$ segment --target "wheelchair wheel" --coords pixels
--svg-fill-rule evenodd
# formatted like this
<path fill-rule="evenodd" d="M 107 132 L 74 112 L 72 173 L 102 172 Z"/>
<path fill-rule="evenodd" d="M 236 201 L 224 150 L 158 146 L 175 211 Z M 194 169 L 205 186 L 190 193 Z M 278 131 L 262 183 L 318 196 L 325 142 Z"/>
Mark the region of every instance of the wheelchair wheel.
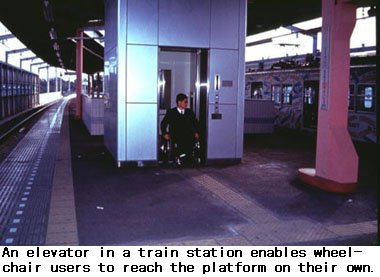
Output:
<path fill-rule="evenodd" d="M 197 140 L 194 145 L 193 150 L 193 159 L 195 164 L 197 165 L 201 164 L 201 157 L 200 144 L 199 140 Z"/>
<path fill-rule="evenodd" d="M 170 140 L 166 140 L 163 138 L 161 139 L 160 154 L 160 159 L 163 163 L 167 163 L 171 161 L 172 157 L 172 149 L 171 142 Z"/>

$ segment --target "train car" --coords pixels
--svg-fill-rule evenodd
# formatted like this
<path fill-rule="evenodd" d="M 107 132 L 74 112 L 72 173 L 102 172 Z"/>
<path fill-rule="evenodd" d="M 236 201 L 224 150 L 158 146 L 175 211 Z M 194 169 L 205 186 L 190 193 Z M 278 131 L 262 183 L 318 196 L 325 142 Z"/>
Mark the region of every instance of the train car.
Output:
<path fill-rule="evenodd" d="M 0 61 L 0 121 L 8 117 L 39 105 L 39 79 L 38 75 L 32 73 L 18 68 Z"/>
<path fill-rule="evenodd" d="M 262 64 L 253 69 L 252 67 L 247 67 L 246 78 L 246 99 L 270 100 L 274 102 L 274 126 L 277 127 L 299 130 L 303 129 L 316 130 L 317 125 L 318 113 L 319 78 L 320 72 L 318 66 L 309 66 L 296 62 L 278 62 L 273 64 L 265 71 Z M 349 105 L 348 122 L 348 130 L 354 140 L 369 142 L 376 142 L 376 66 L 367 59 L 364 62 L 359 59 L 351 59 L 349 97 L 341 101 L 348 101 Z"/>

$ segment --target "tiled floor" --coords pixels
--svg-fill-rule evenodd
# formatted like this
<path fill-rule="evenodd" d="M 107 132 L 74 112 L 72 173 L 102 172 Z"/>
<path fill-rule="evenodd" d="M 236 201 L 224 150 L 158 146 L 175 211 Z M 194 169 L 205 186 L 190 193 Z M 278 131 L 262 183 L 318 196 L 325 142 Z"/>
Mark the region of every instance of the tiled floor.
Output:
<path fill-rule="evenodd" d="M 242 163 L 230 166 L 213 166 L 194 168 L 174 168 L 169 166 L 152 168 L 118 168 L 103 144 L 102 137 L 91 137 L 82 122 L 69 117 L 68 109 L 63 117 L 64 101 L 49 110 L 30 131 L 0 166 L 0 198 L 1 212 L 0 231 L 1 245 L 216 245 L 376 245 L 377 224 L 376 169 L 371 145 L 357 144 L 360 160 L 358 193 L 346 195 L 333 194 L 310 187 L 296 180 L 297 167 L 313 167 L 314 160 L 315 138 L 311 134 L 279 133 L 274 135 L 245 137 L 244 157 Z M 62 117 L 65 121 L 60 129 Z"/>
<path fill-rule="evenodd" d="M 0 245 L 40 245 L 45 243 L 48 212 L 56 151 L 60 135 L 62 116 L 66 101 L 60 101 L 47 110 L 44 114 L 12 151 L 3 161 L 0 165 L 0 209 L 1 213 L 0 230 Z"/>
<path fill-rule="evenodd" d="M 361 153 L 361 173 L 358 193 L 349 195 L 332 194 L 309 187 L 296 180 L 297 168 L 313 166 L 315 143 L 313 136 L 308 134 L 299 136 L 292 134 L 285 134 L 270 136 L 246 137 L 244 158 L 241 164 L 230 166 L 215 166 L 196 168 L 174 168 L 168 167 L 146 168 L 116 168 L 114 161 L 104 146 L 101 137 L 90 137 L 83 124 L 70 120 L 72 151 L 73 175 L 78 223 L 79 245 L 86 245 L 230 245 L 309 245 L 313 244 L 332 245 L 357 244 L 371 245 L 376 243 L 377 224 L 376 195 L 376 180 L 367 176 L 376 170 L 367 145 L 359 146 L 365 148 Z"/>

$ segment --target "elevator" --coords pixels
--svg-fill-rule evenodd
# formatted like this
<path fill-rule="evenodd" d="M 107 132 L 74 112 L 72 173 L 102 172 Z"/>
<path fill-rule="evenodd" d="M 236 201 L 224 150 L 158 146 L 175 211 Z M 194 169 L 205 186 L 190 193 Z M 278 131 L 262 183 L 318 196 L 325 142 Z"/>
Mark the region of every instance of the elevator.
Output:
<path fill-rule="evenodd" d="M 106 146 L 119 166 L 131 163 L 141 166 L 159 163 L 160 124 L 167 110 L 176 106 L 175 100 L 177 94 L 182 93 L 188 95 L 189 107 L 193 110 L 200 124 L 200 140 L 202 152 L 202 162 L 206 164 L 240 162 L 243 151 L 245 48 L 246 28 L 246 0 L 105 0 L 105 52 L 104 73 L 105 108 L 104 141 Z"/>
<path fill-rule="evenodd" d="M 201 145 L 201 160 L 205 161 L 206 137 L 206 120 L 207 92 L 208 66 L 208 49 L 183 48 L 167 47 L 161 47 L 159 50 L 158 65 L 159 75 L 158 88 L 159 92 L 158 99 L 158 125 L 159 127 L 168 110 L 176 106 L 176 96 L 180 93 L 187 95 L 189 103 L 187 107 L 194 112 L 199 123 L 199 132 L 200 136 L 199 140 Z M 159 133 L 158 138 L 160 148 L 162 144 L 162 138 L 161 129 L 158 128 Z"/>

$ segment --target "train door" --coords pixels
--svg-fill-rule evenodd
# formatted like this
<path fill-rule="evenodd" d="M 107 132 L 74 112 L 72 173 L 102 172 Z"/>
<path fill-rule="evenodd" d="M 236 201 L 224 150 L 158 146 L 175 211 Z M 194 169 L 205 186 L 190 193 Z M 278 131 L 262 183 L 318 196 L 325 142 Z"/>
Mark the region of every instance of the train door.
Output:
<path fill-rule="evenodd" d="M 176 107 L 176 94 L 183 93 L 188 96 L 189 103 L 188 108 L 192 109 L 200 123 L 200 128 L 201 144 L 205 145 L 204 142 L 206 119 L 206 113 L 207 87 L 203 86 L 207 81 L 207 68 L 208 70 L 207 60 L 208 50 L 173 48 L 160 48 L 159 53 L 158 68 L 159 72 L 159 89 L 158 106 L 159 104 L 158 115 L 159 145 L 161 145 L 161 135 L 160 124 L 166 114 L 167 110 Z M 203 150 L 200 156 L 204 157 Z"/>
<path fill-rule="evenodd" d="M 317 128 L 318 112 L 318 103 L 319 85 L 319 81 L 305 81 L 304 84 L 304 88 L 303 111 L 303 127 L 306 128 Z"/>
<path fill-rule="evenodd" d="M 7 84 L 7 68 L 5 65 L 1 65 L 1 78 L 2 102 L 2 112 L 3 118 L 5 118 L 9 115 L 8 108 L 8 103 Z"/>

